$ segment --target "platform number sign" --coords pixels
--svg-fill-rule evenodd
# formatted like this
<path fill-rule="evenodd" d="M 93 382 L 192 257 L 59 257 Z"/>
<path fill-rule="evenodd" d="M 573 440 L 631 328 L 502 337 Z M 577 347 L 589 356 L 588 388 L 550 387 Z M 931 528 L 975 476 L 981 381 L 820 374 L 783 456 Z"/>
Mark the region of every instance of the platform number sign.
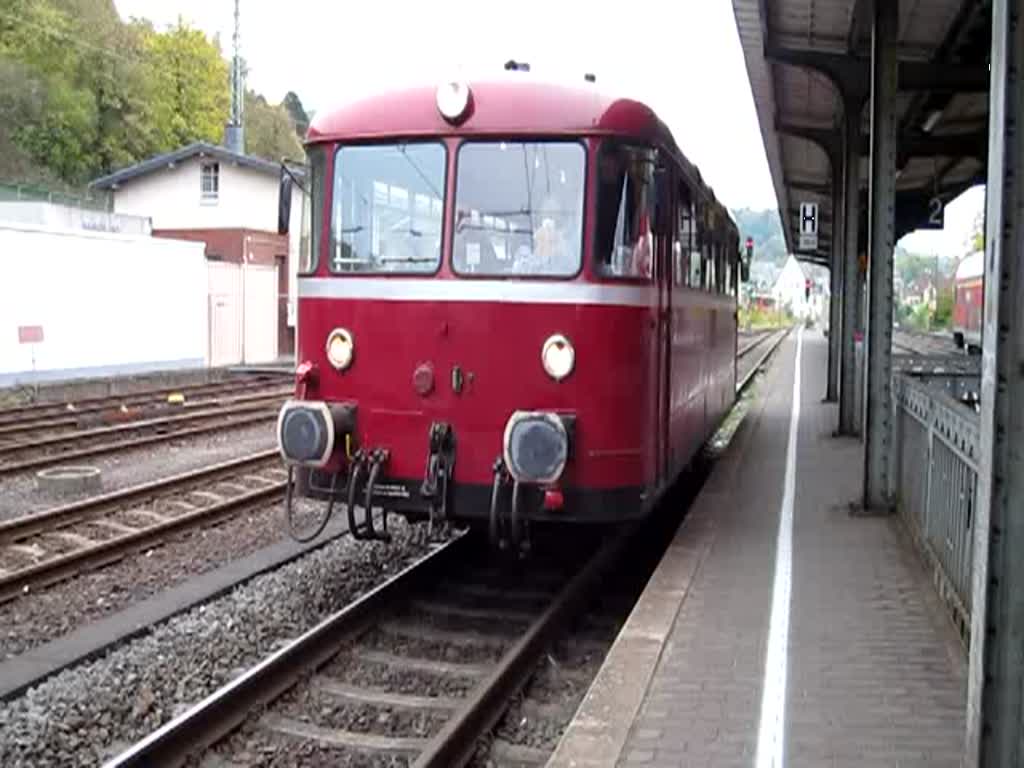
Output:
<path fill-rule="evenodd" d="M 937 195 L 929 199 L 927 205 L 927 214 L 925 219 L 925 223 L 922 228 L 927 229 L 944 229 L 944 201 Z"/>
<path fill-rule="evenodd" d="M 801 251 L 815 251 L 818 247 L 818 207 L 817 203 L 807 202 L 800 203 L 799 238 L 798 249 Z"/>

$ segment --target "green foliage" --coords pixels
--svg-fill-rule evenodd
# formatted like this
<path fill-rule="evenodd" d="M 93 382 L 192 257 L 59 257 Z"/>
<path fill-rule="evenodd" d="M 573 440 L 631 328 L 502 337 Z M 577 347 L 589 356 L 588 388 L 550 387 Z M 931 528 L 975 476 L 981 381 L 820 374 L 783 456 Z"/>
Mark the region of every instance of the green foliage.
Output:
<path fill-rule="evenodd" d="M 271 105 L 260 95 L 248 91 L 245 95 L 245 114 L 246 152 L 274 161 L 279 161 L 284 158 L 300 161 L 304 156 L 304 152 L 286 105 L 287 100 L 280 105 Z"/>
<path fill-rule="evenodd" d="M 290 117 L 296 133 L 300 140 L 304 139 L 306 133 L 310 124 L 311 119 L 311 115 L 306 112 L 298 95 L 291 91 L 285 95 L 282 105 Z"/>
<path fill-rule="evenodd" d="M 787 309 L 767 308 L 754 305 L 738 308 L 738 322 L 741 329 L 753 330 L 760 329 L 782 327 L 792 324 L 794 317 Z"/>
<path fill-rule="evenodd" d="M 227 63 L 221 56 L 219 48 L 199 30 L 190 27 L 179 19 L 178 24 L 162 34 L 145 29 L 143 36 L 147 72 L 145 93 L 156 145 L 163 152 L 197 140 L 216 143 L 221 139 L 230 108 L 230 95 Z"/>
<path fill-rule="evenodd" d="M 934 328 L 949 328 L 951 325 L 954 303 L 954 299 L 952 290 L 945 290 L 939 292 L 936 298 L 936 307 L 932 319 L 932 324 Z"/>
<path fill-rule="evenodd" d="M 972 233 L 970 237 L 970 245 L 972 251 L 980 251 L 984 250 L 985 231 L 985 214 L 984 210 L 978 213 L 975 218 L 972 229 Z"/>
<path fill-rule="evenodd" d="M 227 66 L 214 43 L 181 22 L 163 34 L 145 22 L 122 23 L 111 0 L 0 0 L 0 153 L 0 178 L 23 181 L 57 182 L 74 187 L 104 173 L 198 139 L 220 141 L 228 107 Z"/>

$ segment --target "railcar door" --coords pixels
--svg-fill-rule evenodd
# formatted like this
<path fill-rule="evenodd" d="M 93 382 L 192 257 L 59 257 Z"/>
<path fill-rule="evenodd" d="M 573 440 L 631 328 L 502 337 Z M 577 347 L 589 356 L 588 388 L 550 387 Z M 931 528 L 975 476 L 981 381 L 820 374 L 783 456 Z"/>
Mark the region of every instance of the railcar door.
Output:
<path fill-rule="evenodd" d="M 672 250 L 675 203 L 674 186 L 670 181 L 663 185 L 663 191 L 659 203 L 660 231 L 656 239 L 656 273 L 658 302 L 657 353 L 658 410 L 655 428 L 657 444 L 658 485 L 663 487 L 669 479 L 671 446 L 671 347 L 673 332 L 673 322 L 671 301 L 672 271 Z M 671 172 L 666 169 L 662 171 L 667 180 L 671 180 Z"/>

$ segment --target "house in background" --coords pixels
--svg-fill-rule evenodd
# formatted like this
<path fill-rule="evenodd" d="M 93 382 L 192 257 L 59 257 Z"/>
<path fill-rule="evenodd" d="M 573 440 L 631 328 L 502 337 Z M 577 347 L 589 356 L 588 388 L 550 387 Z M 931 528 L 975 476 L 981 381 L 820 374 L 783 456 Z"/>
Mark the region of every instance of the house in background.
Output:
<path fill-rule="evenodd" d="M 294 189 L 289 237 L 277 234 L 279 178 L 279 164 L 222 146 L 197 141 L 170 153 L 159 155 L 95 180 L 91 187 L 111 191 L 113 213 L 149 217 L 154 236 L 204 242 L 209 277 L 209 360 L 211 365 L 271 362 L 294 355 L 294 316 L 295 276 L 301 209 L 301 191 Z"/>
<path fill-rule="evenodd" d="M 786 308 L 796 317 L 802 319 L 807 318 L 812 310 L 810 302 L 806 295 L 808 277 L 799 261 L 791 254 L 787 259 L 772 288 L 771 292 L 777 307 Z"/>

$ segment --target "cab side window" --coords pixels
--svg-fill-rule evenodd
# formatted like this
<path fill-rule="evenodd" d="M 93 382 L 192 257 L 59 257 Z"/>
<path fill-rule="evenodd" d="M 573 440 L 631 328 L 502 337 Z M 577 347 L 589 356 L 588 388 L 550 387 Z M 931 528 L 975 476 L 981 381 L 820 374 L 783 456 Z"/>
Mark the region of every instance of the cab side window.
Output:
<path fill-rule="evenodd" d="M 678 286 L 690 285 L 690 269 L 691 255 L 695 246 L 696 236 L 694 210 L 690 190 L 685 181 L 680 184 L 678 195 L 676 237 L 673 247 L 673 262 L 674 284 Z"/>
<path fill-rule="evenodd" d="M 654 173 L 656 166 L 656 154 L 653 149 L 606 139 L 598 152 L 597 225 L 595 236 L 595 255 L 597 271 L 603 276 L 652 280 L 654 249 L 652 223 L 654 215 Z"/>
<path fill-rule="evenodd" d="M 716 283 L 715 256 L 717 245 L 709 237 L 706 242 L 702 250 L 704 265 L 704 274 L 703 289 L 709 292 L 714 292 Z"/>

